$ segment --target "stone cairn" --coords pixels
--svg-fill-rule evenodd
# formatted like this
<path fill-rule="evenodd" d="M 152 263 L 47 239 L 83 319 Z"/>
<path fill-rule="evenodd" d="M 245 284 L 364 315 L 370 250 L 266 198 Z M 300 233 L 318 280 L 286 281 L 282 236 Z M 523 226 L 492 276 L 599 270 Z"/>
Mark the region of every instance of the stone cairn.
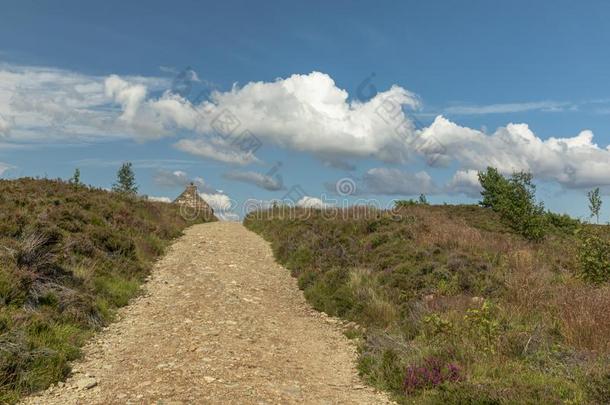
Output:
<path fill-rule="evenodd" d="M 186 220 L 194 220 L 198 218 L 202 218 L 209 221 L 214 219 L 214 211 L 204 199 L 199 195 L 197 187 L 192 181 L 186 188 L 174 201 L 174 203 L 180 205 L 180 213 Z"/>

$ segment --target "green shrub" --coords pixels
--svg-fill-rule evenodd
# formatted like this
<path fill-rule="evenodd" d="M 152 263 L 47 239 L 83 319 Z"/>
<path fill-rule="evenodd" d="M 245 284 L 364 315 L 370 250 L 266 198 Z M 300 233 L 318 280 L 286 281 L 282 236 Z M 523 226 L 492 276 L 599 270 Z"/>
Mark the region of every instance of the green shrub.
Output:
<path fill-rule="evenodd" d="M 105 276 L 99 276 L 95 278 L 94 283 L 96 293 L 103 297 L 115 307 L 120 307 L 126 305 L 131 297 L 135 296 L 139 288 L 139 283 L 134 280 L 128 280 L 122 277 L 114 275 L 107 275 Z"/>
<path fill-rule="evenodd" d="M 309 300 L 316 309 L 334 316 L 344 316 L 349 313 L 355 304 L 355 302 L 347 286 L 347 279 L 348 275 L 346 269 L 336 268 L 325 273 L 315 280 L 309 287 L 304 290 L 305 297 Z"/>
<path fill-rule="evenodd" d="M 444 319 L 436 313 L 434 313 L 423 318 L 423 333 L 426 338 L 432 340 L 440 337 L 443 339 L 455 333 L 455 326 L 450 320 Z"/>
<path fill-rule="evenodd" d="M 495 309 L 492 303 L 486 300 L 480 308 L 472 309 L 468 309 L 465 319 L 470 327 L 470 332 L 480 344 L 484 352 L 495 354 L 501 331 L 500 328 L 500 323 L 495 317 Z"/>
<path fill-rule="evenodd" d="M 574 234 L 582 225 L 580 221 L 571 217 L 566 214 L 559 214 L 548 211 L 545 214 L 548 224 L 553 227 L 562 232 L 570 234 Z"/>
<path fill-rule="evenodd" d="M 406 207 L 414 206 L 420 204 L 420 202 L 412 199 L 408 199 L 410 200 L 398 200 L 394 202 L 394 204 L 395 208 L 399 208 Z"/>
<path fill-rule="evenodd" d="M 610 242 L 592 233 L 588 232 L 581 236 L 579 251 L 580 270 L 582 278 L 589 282 L 600 283 L 610 280 Z"/>

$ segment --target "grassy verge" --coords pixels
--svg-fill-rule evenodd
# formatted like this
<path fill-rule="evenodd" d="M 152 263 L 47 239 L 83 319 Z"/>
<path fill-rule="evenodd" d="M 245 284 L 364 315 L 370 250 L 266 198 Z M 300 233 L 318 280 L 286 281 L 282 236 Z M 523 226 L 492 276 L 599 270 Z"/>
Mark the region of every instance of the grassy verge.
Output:
<path fill-rule="evenodd" d="M 364 332 L 350 331 L 348 336 L 359 340 L 359 371 L 371 385 L 391 392 L 400 403 L 464 403 L 473 404 L 518 403 L 609 403 L 610 397 L 610 286 L 606 284 L 588 284 L 578 276 L 578 237 L 575 229 L 552 225 L 544 240 L 538 243 L 530 242 L 505 225 L 497 213 L 477 206 L 413 206 L 402 207 L 396 212 L 349 209 L 331 215 L 328 210 L 285 210 L 281 207 L 247 216 L 245 225 L 271 242 L 276 258 L 292 272 L 310 303 L 318 310 L 356 322 L 365 327 Z M 608 227 L 599 227 L 594 231 L 606 240 L 610 240 Z"/>
<path fill-rule="evenodd" d="M 49 384 L 64 378 L 69 372 L 68 362 L 78 357 L 83 343 L 99 328 L 111 321 L 117 308 L 125 305 L 138 293 L 140 285 L 150 270 L 154 259 L 161 255 L 172 239 L 179 236 L 188 223 L 180 216 L 177 208 L 171 204 L 157 203 L 57 181 L 21 179 L 13 181 L 0 181 L 0 403 L 15 403 L 22 395 L 46 388 Z"/>

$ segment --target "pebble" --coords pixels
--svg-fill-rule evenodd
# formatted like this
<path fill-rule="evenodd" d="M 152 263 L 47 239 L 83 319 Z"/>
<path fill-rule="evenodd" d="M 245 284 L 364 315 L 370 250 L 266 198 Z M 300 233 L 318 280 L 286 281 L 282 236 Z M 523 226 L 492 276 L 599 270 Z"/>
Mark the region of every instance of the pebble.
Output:
<path fill-rule="evenodd" d="M 76 383 L 76 387 L 81 390 L 86 389 L 90 389 L 96 386 L 98 381 L 93 378 L 89 377 L 78 380 Z"/>

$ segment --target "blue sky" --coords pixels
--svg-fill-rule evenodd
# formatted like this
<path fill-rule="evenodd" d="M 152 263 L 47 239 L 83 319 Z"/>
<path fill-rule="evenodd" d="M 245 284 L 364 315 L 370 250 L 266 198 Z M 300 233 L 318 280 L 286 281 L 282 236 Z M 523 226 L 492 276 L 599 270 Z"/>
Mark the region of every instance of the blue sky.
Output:
<path fill-rule="evenodd" d="M 425 192 L 433 202 L 476 202 L 475 171 L 491 163 L 506 171 L 530 169 L 539 181 L 539 196 L 549 208 L 579 216 L 587 216 L 585 192 L 597 185 L 610 192 L 610 53 L 603 51 L 610 38 L 610 5 L 603 1 L 494 2 L 474 1 L 388 2 L 243 2 L 149 1 L 145 5 L 132 2 L 1 1 L 0 28 L 0 144 L 0 170 L 5 178 L 28 176 L 69 177 L 78 166 L 86 183 L 109 188 L 121 161 L 133 161 L 142 194 L 175 198 L 187 180 L 197 179 L 201 190 L 216 201 L 283 198 L 294 185 L 312 198 L 336 198 L 335 185 L 339 179 L 352 179 L 357 191 L 350 198 L 377 198 L 383 203 Z M 240 120 L 238 131 L 249 130 L 262 144 L 249 155 L 218 134 L 213 122 L 225 110 Z M 387 99 L 400 108 L 400 114 L 384 120 L 378 110 Z M 395 126 L 403 121 L 412 124 L 407 139 L 395 136 Z M 191 87 L 187 92 L 175 86 L 181 71 Z"/>

